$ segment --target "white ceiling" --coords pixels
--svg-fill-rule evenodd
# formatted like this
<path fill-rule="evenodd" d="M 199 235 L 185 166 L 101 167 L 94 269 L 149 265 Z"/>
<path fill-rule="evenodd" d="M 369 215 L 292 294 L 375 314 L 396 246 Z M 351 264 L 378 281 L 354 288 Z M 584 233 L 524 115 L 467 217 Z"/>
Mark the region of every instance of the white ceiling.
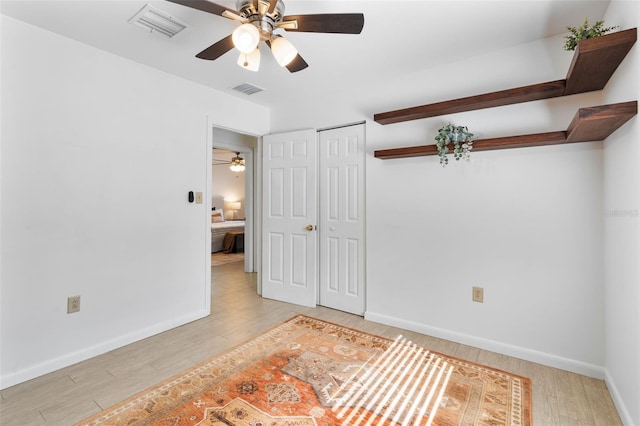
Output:
<path fill-rule="evenodd" d="M 126 58 L 269 107 L 275 107 L 281 102 L 290 102 L 301 96 L 325 96 L 329 93 L 355 93 L 362 90 L 375 91 L 376 87 L 391 82 L 402 82 L 403 76 L 412 75 L 429 67 L 555 35 L 566 33 L 566 25 L 579 26 L 586 16 L 592 22 L 603 17 L 610 1 L 580 0 L 439 1 L 337 0 L 285 0 L 287 14 L 363 12 L 365 19 L 364 31 L 359 35 L 300 33 L 288 33 L 278 30 L 293 43 L 310 66 L 305 70 L 293 74 L 278 66 L 268 50 L 263 49 L 261 68 L 257 74 L 236 65 L 238 55 L 234 50 L 213 61 L 195 59 L 195 54 L 232 32 L 238 24 L 231 20 L 165 1 L 111 0 L 40 1 L 26 0 L 14 1 L 2 0 L 0 4 L 2 13 Z M 126 22 L 147 3 L 187 23 L 189 27 L 171 39 L 149 33 Z M 232 92 L 230 88 L 246 81 L 263 88 L 264 92 L 249 96 Z M 235 0 L 217 0 L 218 4 L 235 10 Z"/>

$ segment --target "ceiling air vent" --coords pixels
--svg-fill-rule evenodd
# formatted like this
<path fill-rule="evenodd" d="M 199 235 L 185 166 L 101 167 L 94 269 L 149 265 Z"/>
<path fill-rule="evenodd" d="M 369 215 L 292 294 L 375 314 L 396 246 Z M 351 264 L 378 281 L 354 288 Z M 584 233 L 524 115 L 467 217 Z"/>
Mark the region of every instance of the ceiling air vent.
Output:
<path fill-rule="evenodd" d="M 186 24 L 171 16 L 170 15 L 147 4 L 136 14 L 127 21 L 130 23 L 153 33 L 161 34 L 169 38 L 174 36 L 185 28 L 186 28 Z"/>
<path fill-rule="evenodd" d="M 249 83 L 243 83 L 239 85 L 232 88 L 232 90 L 240 92 L 247 95 L 251 95 L 262 91 L 265 90 L 261 88 L 253 85 Z"/>

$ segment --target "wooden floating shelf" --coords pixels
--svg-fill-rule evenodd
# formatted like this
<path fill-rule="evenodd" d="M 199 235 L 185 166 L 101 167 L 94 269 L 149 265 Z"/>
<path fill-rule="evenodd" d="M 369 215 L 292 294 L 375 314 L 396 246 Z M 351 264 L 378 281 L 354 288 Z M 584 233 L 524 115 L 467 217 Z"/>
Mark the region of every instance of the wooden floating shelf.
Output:
<path fill-rule="evenodd" d="M 552 98 L 599 90 L 603 89 L 615 71 L 637 40 L 637 28 L 626 30 L 580 41 L 575 51 L 566 79 L 531 85 L 452 100 L 381 113 L 374 114 L 374 121 L 383 125 L 443 115 L 461 112 Z"/>
<path fill-rule="evenodd" d="M 566 131 L 561 131 L 486 139 L 473 140 L 473 152 L 510 148 L 529 147 L 580 142 L 599 141 L 605 139 L 630 119 L 637 114 L 637 101 L 631 101 L 622 103 L 581 108 L 577 112 Z M 435 144 L 429 145 L 380 150 L 374 151 L 374 157 L 382 159 L 390 159 L 437 155 L 438 151 Z M 451 151 L 454 146 L 450 145 Z"/>
<path fill-rule="evenodd" d="M 577 46 L 566 79 L 566 86 L 563 96 L 600 90 L 604 88 L 615 71 L 637 40 L 637 28 L 630 29 L 580 41 Z"/>
<path fill-rule="evenodd" d="M 579 142 L 600 141 L 605 139 L 630 119 L 637 114 L 637 101 L 628 102 L 601 106 L 580 108 L 574 117 L 567 131 L 567 143 Z"/>

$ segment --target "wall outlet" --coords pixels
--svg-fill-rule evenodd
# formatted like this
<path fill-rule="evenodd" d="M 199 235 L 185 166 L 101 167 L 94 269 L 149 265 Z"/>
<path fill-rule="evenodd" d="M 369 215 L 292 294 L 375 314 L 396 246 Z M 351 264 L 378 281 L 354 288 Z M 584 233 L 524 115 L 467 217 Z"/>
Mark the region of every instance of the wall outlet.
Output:
<path fill-rule="evenodd" d="M 68 297 L 67 309 L 67 313 L 69 314 L 77 312 L 81 311 L 80 310 L 80 296 L 78 295 L 79 296 L 74 296 Z"/>
<path fill-rule="evenodd" d="M 196 204 L 202 204 L 203 202 L 203 193 L 201 192 L 196 192 L 195 195 L 195 200 Z"/>
<path fill-rule="evenodd" d="M 472 294 L 472 300 L 475 302 L 483 303 L 483 288 L 481 287 L 473 287 Z"/>

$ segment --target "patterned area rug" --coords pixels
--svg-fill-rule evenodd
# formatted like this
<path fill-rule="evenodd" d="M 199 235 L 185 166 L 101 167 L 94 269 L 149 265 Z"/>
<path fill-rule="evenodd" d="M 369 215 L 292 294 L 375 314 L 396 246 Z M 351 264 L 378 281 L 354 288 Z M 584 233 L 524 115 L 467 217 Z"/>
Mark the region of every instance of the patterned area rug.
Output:
<path fill-rule="evenodd" d="M 83 426 L 98 425 L 305 426 L 362 425 L 531 425 L 531 385 L 529 379 L 477 364 L 431 352 L 399 337 L 393 340 L 376 336 L 335 324 L 299 315 L 244 344 L 210 360 L 77 424 Z"/>
<path fill-rule="evenodd" d="M 239 261 L 244 261 L 244 253 L 231 253 L 215 252 L 217 253 L 212 253 L 211 258 L 212 266 L 218 266 L 230 263 L 241 262 Z"/>

